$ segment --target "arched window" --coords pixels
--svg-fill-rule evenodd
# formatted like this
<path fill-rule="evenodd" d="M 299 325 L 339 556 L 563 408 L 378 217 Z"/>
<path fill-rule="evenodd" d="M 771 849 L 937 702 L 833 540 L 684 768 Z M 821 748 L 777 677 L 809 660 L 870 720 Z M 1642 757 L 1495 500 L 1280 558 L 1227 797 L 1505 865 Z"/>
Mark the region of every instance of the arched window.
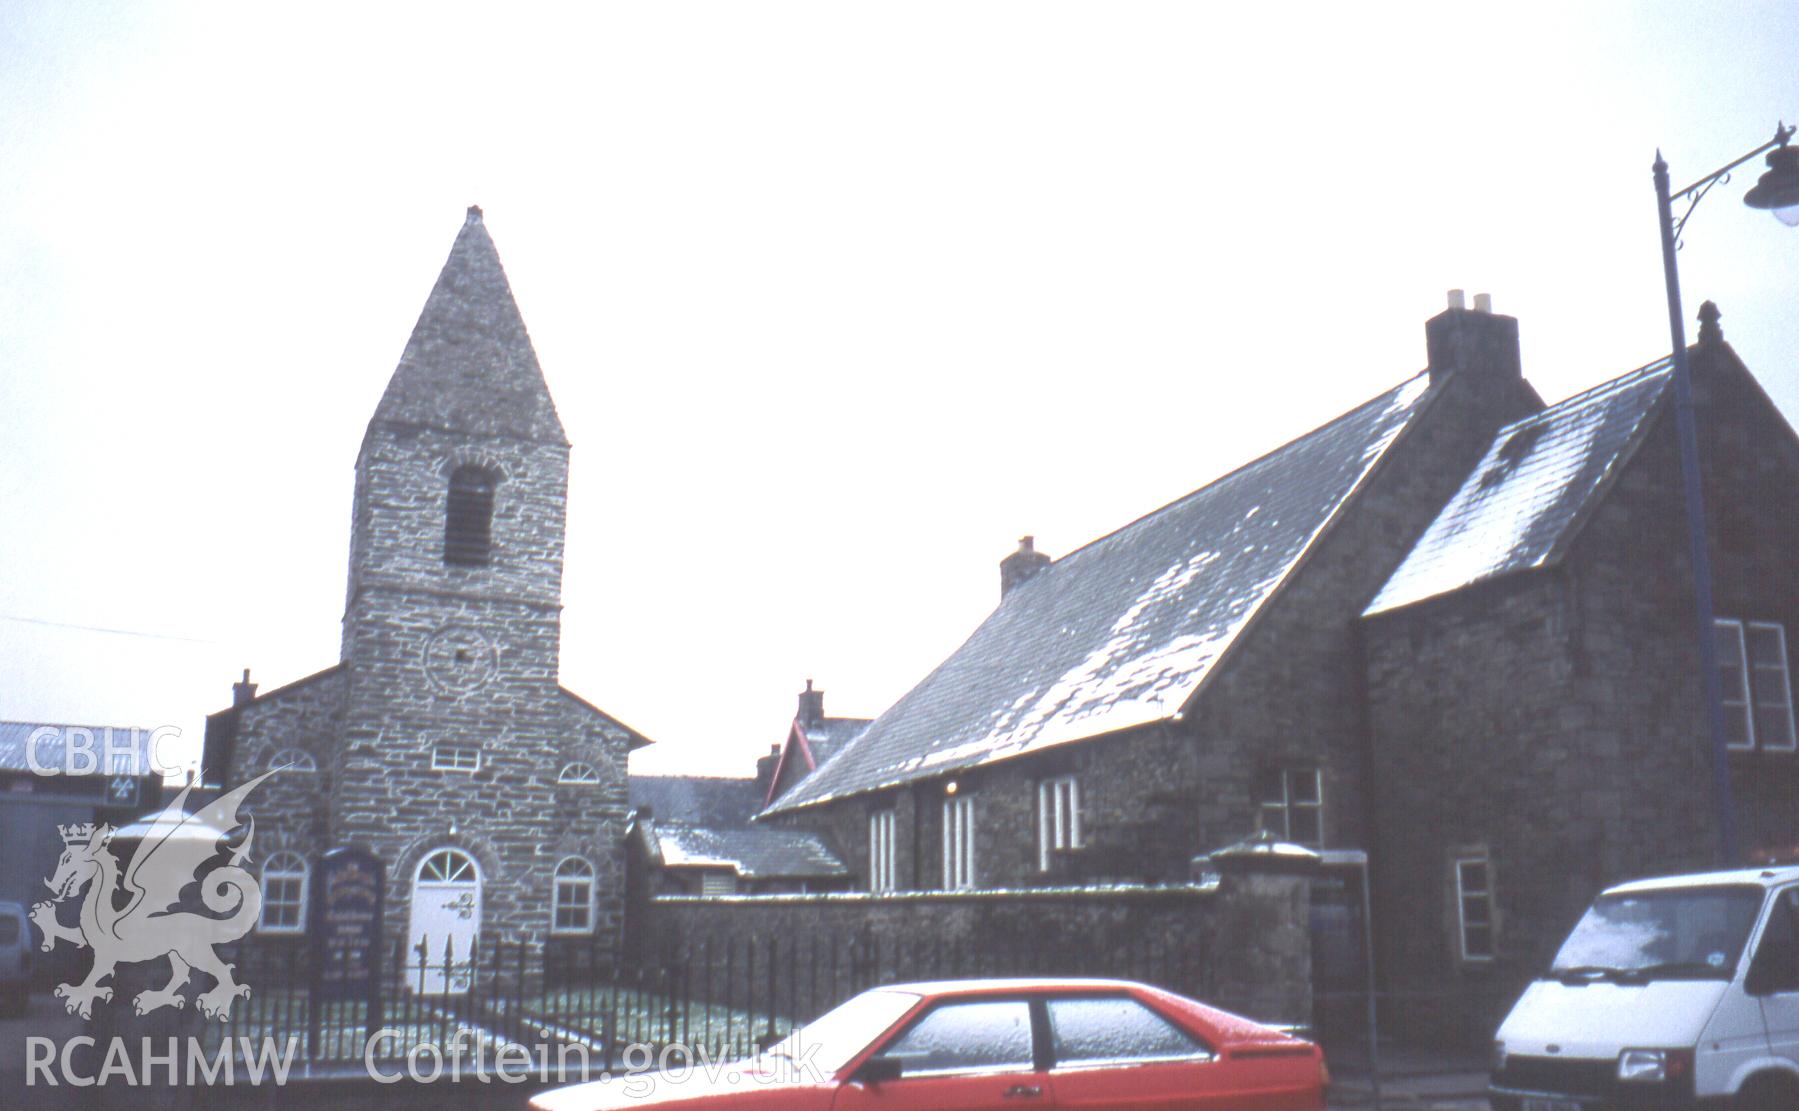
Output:
<path fill-rule="evenodd" d="M 298 748 L 286 748 L 274 753 L 269 762 L 269 770 L 304 773 L 316 773 L 318 769 L 316 761 L 309 752 Z"/>
<path fill-rule="evenodd" d="M 601 779 L 596 769 L 590 764 L 583 762 L 573 762 L 564 766 L 559 774 L 557 783 L 562 784 L 576 784 L 589 785 L 601 783 Z"/>
<path fill-rule="evenodd" d="M 418 878 L 423 883 L 457 883 L 476 882 L 479 877 L 474 861 L 464 852 L 454 849 L 443 849 L 432 853 L 421 863 Z"/>
<path fill-rule="evenodd" d="M 560 934 L 589 934 L 593 932 L 594 909 L 594 868 L 587 860 L 577 857 L 570 857 L 563 860 L 556 869 L 553 894 L 553 932 Z"/>
<path fill-rule="evenodd" d="M 443 559 L 447 565 L 484 565 L 489 562 L 491 545 L 491 520 L 493 512 L 496 478 L 492 472 L 478 465 L 466 464 L 456 468 L 450 477 L 446 512 Z"/>
<path fill-rule="evenodd" d="M 265 933 L 300 933 L 305 928 L 308 887 L 308 865 L 302 856 L 290 851 L 279 851 L 272 854 L 263 866 L 261 880 L 261 907 L 258 931 Z"/>

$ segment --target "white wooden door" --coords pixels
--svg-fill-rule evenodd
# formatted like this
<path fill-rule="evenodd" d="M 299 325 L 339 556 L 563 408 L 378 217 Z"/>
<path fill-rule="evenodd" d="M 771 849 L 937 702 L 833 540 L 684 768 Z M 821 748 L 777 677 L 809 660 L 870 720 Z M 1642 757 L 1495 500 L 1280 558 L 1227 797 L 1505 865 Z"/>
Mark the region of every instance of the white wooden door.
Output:
<path fill-rule="evenodd" d="M 471 982 L 471 954 L 481 924 L 481 876 L 473 858 L 458 849 L 440 849 L 427 854 L 414 877 L 411 899 L 407 984 L 411 990 L 428 995 L 467 993 Z M 425 957 L 420 968 L 421 943 Z"/>

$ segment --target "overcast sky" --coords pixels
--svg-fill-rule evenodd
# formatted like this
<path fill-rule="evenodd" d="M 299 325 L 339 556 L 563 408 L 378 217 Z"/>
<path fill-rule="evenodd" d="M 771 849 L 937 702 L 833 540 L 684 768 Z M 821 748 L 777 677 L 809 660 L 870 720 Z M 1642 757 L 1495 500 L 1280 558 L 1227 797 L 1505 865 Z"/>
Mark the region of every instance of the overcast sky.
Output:
<path fill-rule="evenodd" d="M 1668 339 L 1649 165 L 1661 146 L 1679 187 L 1762 142 L 1799 113 L 1799 3 L 1305 5 L 973 3 L 532 5 L 106 4 L 2 0 L 0 31 L 0 719 L 200 728 L 245 665 L 268 689 L 336 662 L 356 446 L 469 204 L 482 204 L 573 445 L 562 681 L 659 742 L 633 759 L 636 771 L 741 774 L 783 733 L 805 679 L 816 679 L 833 714 L 872 716 L 894 702 L 970 633 L 998 601 L 997 563 L 1026 532 L 1058 557 L 1328 419 L 1423 367 L 1423 323 L 1457 286 L 1520 318 L 1526 376 L 1552 401 L 1665 354 Z M 1716 299 L 1730 340 L 1790 418 L 1799 413 L 1799 234 L 1739 203 L 1759 163 L 1713 193 L 1690 224 L 1681 258 L 1688 309 Z"/>

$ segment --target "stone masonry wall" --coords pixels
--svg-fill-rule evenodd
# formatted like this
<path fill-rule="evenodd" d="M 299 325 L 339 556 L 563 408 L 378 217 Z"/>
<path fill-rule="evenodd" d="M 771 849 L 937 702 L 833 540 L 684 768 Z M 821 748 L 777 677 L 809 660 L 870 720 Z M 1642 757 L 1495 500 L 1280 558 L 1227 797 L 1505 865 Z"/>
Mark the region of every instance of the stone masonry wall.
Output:
<path fill-rule="evenodd" d="M 1310 947 L 1305 928 L 1306 884 L 1290 877 L 1231 877 L 1220 885 L 909 893 L 883 896 L 860 894 L 656 898 L 650 909 L 649 943 L 698 961 L 719 959 L 732 950 L 734 974 L 741 979 L 746 945 L 754 945 L 764 968 L 773 942 L 785 976 L 829 975 L 832 944 L 837 945 L 837 974 L 847 976 L 852 960 L 879 962 L 867 983 L 996 975 L 1096 975 L 1143 979 L 1267 1021 L 1305 1024 L 1310 1016 Z"/>
<path fill-rule="evenodd" d="M 1377 930 L 1384 987 L 1395 996 L 1382 1017 L 1392 1028 L 1471 1043 L 1488 1036 L 1513 995 L 1524 932 L 1545 916 L 1524 903 L 1525 877 L 1538 889 L 1532 901 L 1553 906 L 1551 930 L 1566 928 L 1567 906 L 1577 915 L 1600 871 L 1588 817 L 1571 798 L 1593 780 L 1561 739 L 1585 729 L 1587 713 L 1568 693 L 1575 666 L 1566 634 L 1571 612 L 1566 575 L 1544 573 L 1469 591 L 1370 622 L 1368 651 L 1378 836 L 1372 855 L 1381 878 L 1376 890 L 1376 922 L 1408 922 L 1411 928 Z M 1460 856 L 1489 858 L 1493 878 L 1498 959 L 1486 962 L 1460 960 L 1454 862 Z"/>
<path fill-rule="evenodd" d="M 355 525 L 349 576 L 350 595 L 345 617 L 344 659 L 354 654 L 359 601 L 377 586 L 559 608 L 563 566 L 568 448 L 561 444 L 380 424 L 371 425 L 357 464 Z M 477 463 L 501 476 L 494 493 L 491 561 L 481 566 L 448 565 L 442 560 L 449 477 L 459 465 Z M 553 642 L 528 648 L 554 662 L 558 645 Z"/>
<path fill-rule="evenodd" d="M 1727 348 L 1700 346 L 1693 362 L 1714 576 L 1715 612 L 1722 617 L 1782 623 L 1787 639 L 1790 686 L 1793 681 L 1794 638 L 1799 635 L 1799 465 L 1799 439 L 1748 372 Z M 1733 791 L 1737 801 L 1736 824 L 1743 850 L 1793 850 L 1799 842 L 1799 758 L 1782 751 L 1732 755 Z"/>
<path fill-rule="evenodd" d="M 1194 796 L 1194 841 L 1209 848 L 1241 837 L 1254 826 L 1254 777 L 1259 770 L 1314 766 L 1323 769 L 1324 842 L 1327 847 L 1367 846 L 1367 725 L 1358 615 L 1486 449 L 1498 427 L 1539 407 L 1534 394 L 1520 378 L 1479 377 L 1471 370 L 1448 375 L 1431 407 L 1394 444 L 1353 505 L 1324 536 L 1284 590 L 1272 602 L 1200 699 L 1189 727 L 1197 741 L 1179 779 Z"/>
<path fill-rule="evenodd" d="M 237 709 L 237 734 L 229 782 L 239 784 L 271 769 L 275 757 L 284 750 L 296 748 L 312 756 L 317 772 L 287 771 L 270 777 L 245 800 L 244 814 L 255 821 L 253 867 L 258 867 L 277 851 L 295 851 L 311 862 L 328 842 L 329 803 L 336 773 L 335 755 L 341 734 L 345 693 L 345 675 L 335 669 L 270 692 Z M 226 769 L 206 769 L 212 775 L 223 775 Z"/>
<path fill-rule="evenodd" d="M 390 911 L 397 930 L 408 920 L 412 876 L 428 852 L 453 845 L 470 853 L 482 870 L 483 932 L 514 940 L 540 940 L 549 933 L 554 870 L 566 856 L 582 856 L 596 867 L 600 930 L 615 932 L 622 918 L 623 739 L 609 740 L 559 688 L 559 607 L 567 451 L 561 444 L 373 425 L 365 446 L 357 487 L 371 503 L 345 627 L 350 695 L 333 818 L 334 839 L 372 847 L 392 868 Z M 496 490 L 492 563 L 478 568 L 447 565 L 442 561 L 442 533 L 449 472 L 467 461 L 479 461 L 505 475 Z M 432 751 L 439 744 L 475 747 L 481 754 L 477 772 L 433 770 Z M 558 785 L 559 770 L 577 759 L 603 772 L 600 785 Z"/>

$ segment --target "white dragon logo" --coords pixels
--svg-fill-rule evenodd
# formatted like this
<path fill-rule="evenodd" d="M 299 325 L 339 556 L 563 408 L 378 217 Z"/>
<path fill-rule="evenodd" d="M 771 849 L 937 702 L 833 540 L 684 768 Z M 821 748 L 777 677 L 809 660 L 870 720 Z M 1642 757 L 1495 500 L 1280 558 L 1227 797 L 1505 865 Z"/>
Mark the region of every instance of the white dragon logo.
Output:
<path fill-rule="evenodd" d="M 58 826 L 66 847 L 52 876 L 45 881 L 55 898 L 34 904 L 30 918 L 43 934 L 42 949 L 50 952 L 58 939 L 95 950 L 92 968 L 82 984 L 63 983 L 54 990 L 71 1013 L 90 1019 L 94 1000 L 111 1001 L 113 988 L 98 985 L 120 965 L 168 957 L 173 974 L 165 988 L 140 992 L 132 1002 L 140 1016 L 163 1006 L 185 1007 L 182 991 L 195 967 L 213 977 L 216 986 L 196 997 L 196 1008 L 206 1017 L 227 1020 L 235 998 L 248 997 L 251 989 L 232 980 L 233 965 L 222 962 L 213 947 L 242 937 L 258 921 L 262 897 L 257 879 L 241 866 L 250 848 L 253 821 L 238 821 L 237 806 L 271 771 L 248 781 L 190 816 L 184 809 L 191 785 L 155 816 L 120 877 L 119 863 L 109 846 L 116 831 L 109 824 Z M 249 827 L 227 862 L 200 876 L 199 870 L 220 855 L 220 841 L 240 825 Z M 219 918 L 177 908 L 183 887 L 198 881 L 203 904 Z M 66 926 L 57 920 L 56 906 L 85 889 L 77 927 Z"/>

